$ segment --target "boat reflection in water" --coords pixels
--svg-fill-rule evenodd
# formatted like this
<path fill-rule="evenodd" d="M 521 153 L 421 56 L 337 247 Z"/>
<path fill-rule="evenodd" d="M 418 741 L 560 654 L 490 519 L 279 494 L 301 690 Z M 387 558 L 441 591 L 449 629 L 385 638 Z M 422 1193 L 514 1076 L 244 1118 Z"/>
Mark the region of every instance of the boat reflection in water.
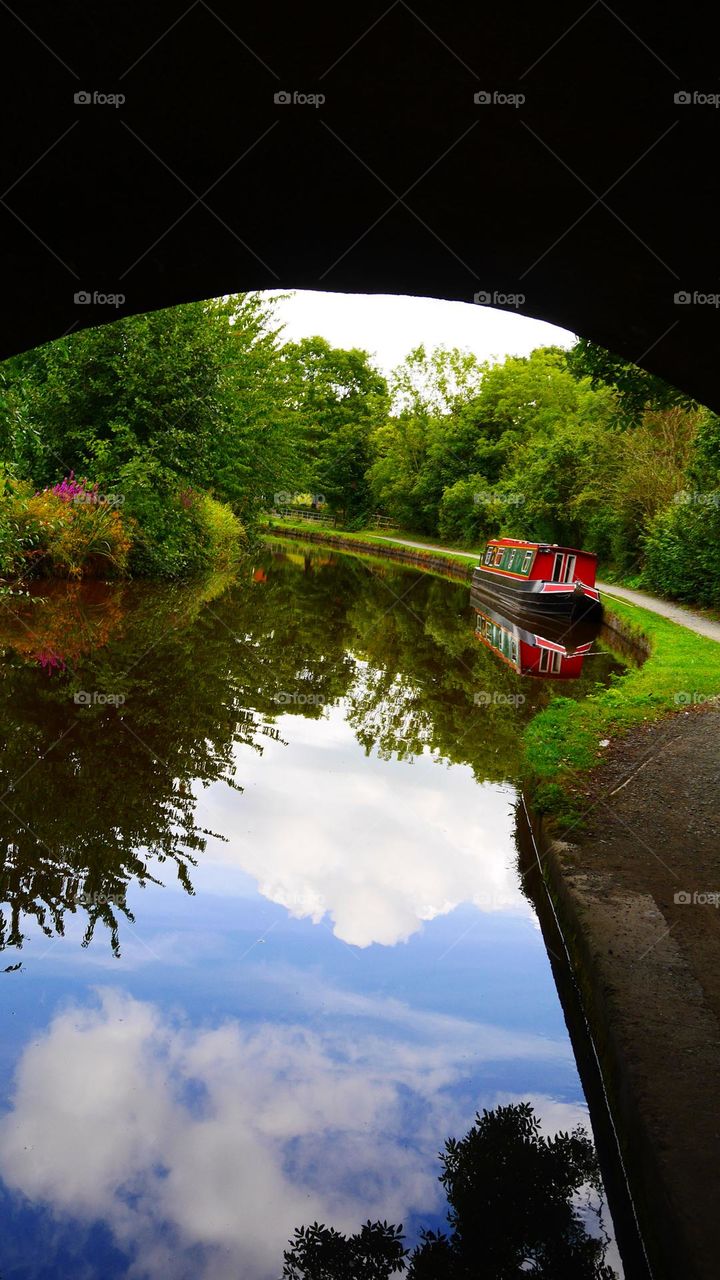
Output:
<path fill-rule="evenodd" d="M 570 625 L 566 620 L 543 618 L 541 635 L 533 628 L 532 621 L 518 609 L 504 615 L 491 607 L 486 594 L 474 586 L 471 590 L 471 604 L 476 614 L 475 634 L 477 639 L 520 675 L 526 675 L 548 679 L 576 679 L 581 675 L 584 658 L 589 654 L 602 626 L 601 619 L 583 620 Z"/>

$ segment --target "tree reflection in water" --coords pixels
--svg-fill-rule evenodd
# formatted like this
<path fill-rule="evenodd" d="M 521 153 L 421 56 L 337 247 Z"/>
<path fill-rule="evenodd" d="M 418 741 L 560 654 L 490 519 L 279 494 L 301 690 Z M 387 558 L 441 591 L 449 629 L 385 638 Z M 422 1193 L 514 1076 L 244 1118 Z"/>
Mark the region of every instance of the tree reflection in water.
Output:
<path fill-rule="evenodd" d="M 187 893 L 192 894 L 191 870 L 211 834 L 196 825 L 194 789 L 220 781 L 242 792 L 242 749 L 261 753 L 268 738 L 280 739 L 279 716 L 322 717 L 324 709 L 342 701 L 346 718 L 366 752 L 405 759 L 429 750 L 439 759 L 470 765 L 477 780 L 506 781 L 517 776 L 520 731 L 553 692 L 544 682 L 522 681 L 476 641 L 466 586 L 342 557 L 276 550 L 235 583 L 218 580 L 182 587 L 133 584 L 36 584 L 37 602 L 9 599 L 0 610 L 0 642 L 4 651 L 0 697 L 0 836 L 6 852 L 0 886 L 0 947 L 22 947 L 26 922 L 33 919 L 48 938 L 63 934 L 66 913 L 84 913 L 86 946 L 101 922 L 108 930 L 113 951 L 119 955 L 121 920 L 134 920 L 126 903 L 129 885 L 159 883 L 170 866 Z M 619 665 L 607 654 L 572 689 L 577 696 Z"/>
<path fill-rule="evenodd" d="M 593 1143 L 582 1128 L 550 1138 L 540 1135 L 538 1120 L 530 1103 L 518 1103 L 483 1112 L 462 1140 L 449 1139 L 441 1156 L 441 1180 L 447 1196 L 449 1233 L 422 1231 L 420 1242 L 411 1252 L 405 1245 L 402 1226 L 382 1222 L 368 1223 L 349 1237 L 321 1224 L 298 1228 L 284 1255 L 283 1280 L 383 1280 L 401 1272 L 411 1280 L 520 1280 L 525 1276 L 543 1280 L 616 1280 L 616 1273 L 605 1261 L 608 1240 L 588 1232 L 581 1211 L 581 1196 L 594 1198 L 593 1210 L 599 1215 L 602 1204 L 602 1182 Z"/>

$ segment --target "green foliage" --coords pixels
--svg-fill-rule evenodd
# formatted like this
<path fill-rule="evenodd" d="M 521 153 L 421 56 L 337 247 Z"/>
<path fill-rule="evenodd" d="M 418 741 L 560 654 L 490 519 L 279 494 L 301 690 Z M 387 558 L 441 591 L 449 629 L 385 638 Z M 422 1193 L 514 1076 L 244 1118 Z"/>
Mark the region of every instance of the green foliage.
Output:
<path fill-rule="evenodd" d="M 195 516 L 206 547 L 206 563 L 208 567 L 222 571 L 230 569 L 237 563 L 245 543 L 245 533 L 241 522 L 228 505 L 221 502 L 204 492 L 198 495 L 195 510 Z"/>
<path fill-rule="evenodd" d="M 681 492 L 677 501 L 658 513 L 650 523 L 645 540 L 644 582 L 653 590 L 662 595 L 706 605 L 717 604 L 720 598 L 720 488 L 712 491 L 695 491 Z"/>
<path fill-rule="evenodd" d="M 224 482 L 220 495 L 234 501 L 252 488 L 251 447 L 266 434 L 271 438 L 274 468 L 282 467 L 282 450 L 268 425 L 281 398 L 281 365 L 270 307 L 256 295 L 234 295 L 227 299 L 194 303 L 116 321 L 104 326 L 80 331 L 5 363 L 2 370 L 5 443 L 37 486 L 51 483 L 58 473 L 94 474 L 103 489 L 114 487 L 121 469 L 139 457 L 202 486 Z M 242 493 L 236 489 L 231 469 L 244 463 Z"/>
<path fill-rule="evenodd" d="M 137 458 L 121 469 L 120 480 L 124 497 L 123 511 L 135 526 L 135 541 L 130 560 L 131 571 L 142 576 L 181 578 L 212 568 L 223 569 L 230 567 L 236 562 L 246 541 L 243 526 L 231 508 L 192 486 L 180 484 L 174 474 L 156 466 L 147 469 Z"/>
<path fill-rule="evenodd" d="M 463 545 L 477 545 L 488 536 L 496 524 L 500 514 L 499 503 L 494 502 L 487 482 L 481 475 L 475 474 L 459 480 L 444 490 L 440 503 L 438 517 L 438 531 L 441 537 Z"/>
<path fill-rule="evenodd" d="M 482 366 L 458 352 L 414 350 L 394 374 L 391 384 L 395 412 L 373 434 L 374 459 L 367 475 L 375 505 L 403 527 L 462 546 L 480 546 L 489 535 L 515 536 L 587 547 L 626 575 L 641 568 L 646 544 L 658 566 L 661 540 L 668 546 L 675 517 L 659 518 L 689 486 L 717 489 L 720 482 L 720 420 L 681 393 L 590 344 L 579 343 L 570 354 L 557 348 L 539 348 L 528 357 L 510 357 L 498 364 Z M 697 549 L 686 556 L 693 586 L 682 595 L 719 603 L 720 592 L 714 575 L 701 582 L 707 558 Z M 653 567 L 653 581 L 670 580 L 670 574 Z"/>
<path fill-rule="evenodd" d="M 34 572 L 76 578 L 84 575 L 110 577 L 126 571 L 131 544 L 131 535 L 128 523 L 113 506 L 99 500 L 96 494 L 79 486 L 80 491 L 73 499 L 52 490 L 33 493 L 29 485 L 9 478 L 6 473 L 0 495 L 0 571 L 8 576 L 25 576 Z"/>
<path fill-rule="evenodd" d="M 11 577 L 20 574 L 25 567 L 24 542 L 27 537 L 25 501 L 30 495 L 29 486 L 21 485 L 16 479 L 11 468 L 5 464 L 0 463 L 0 577 Z"/>
<path fill-rule="evenodd" d="M 132 571 L 177 577 L 207 566 L 214 553 L 219 564 L 232 558 L 243 529 L 233 519 L 252 520 L 264 505 L 266 491 L 282 487 L 297 471 L 301 445 L 287 401 L 285 371 L 270 303 L 249 293 L 172 308 L 81 331 L 6 362 L 0 370 L 0 438 L 11 465 L 35 487 L 51 484 L 64 472 L 93 475 L 104 492 L 111 492 L 135 525 L 137 537 L 132 559 Z M 75 535 L 84 524 L 88 547 L 96 555 L 107 540 L 97 511 L 74 521 Z M 188 488 L 213 492 L 191 511 L 177 501 L 179 491 Z M 0 529 L 0 563 L 12 570 L 12 531 Z M 72 571 L 75 553 L 68 545 L 67 566 L 58 557 L 56 565 Z M 211 505 L 216 500 L 230 504 L 231 510 Z"/>
<path fill-rule="evenodd" d="M 214 545 L 220 563 L 232 558 L 240 536 L 220 514 L 180 509 L 176 494 L 188 488 L 228 505 L 250 537 L 262 511 L 301 492 L 322 495 L 326 506 L 349 529 L 362 529 L 377 509 L 403 528 L 470 547 L 497 533 L 587 546 L 627 575 L 641 568 L 646 537 L 655 581 L 671 579 L 659 560 L 672 531 L 659 517 L 683 489 L 715 490 L 720 483 L 720 421 L 680 393 L 591 343 L 578 342 L 570 353 L 551 346 L 489 365 L 467 351 L 417 347 L 395 370 L 388 384 L 362 349 L 338 349 L 319 336 L 283 344 L 270 301 L 256 294 L 239 294 L 128 318 L 94 329 L 80 331 L 0 366 L 0 451 L 13 473 L 40 489 L 70 470 L 95 477 L 102 490 L 119 494 L 136 525 L 132 571 L 178 577 L 206 566 Z M 0 569 L 11 575 L 17 559 L 14 528 L 0 522 Z M 715 585 L 702 599 L 720 600 Z"/>
<path fill-rule="evenodd" d="M 367 353 L 361 350 L 333 348 L 325 339 L 317 337 L 286 345 L 283 349 L 288 394 L 292 405 L 294 429 L 302 435 L 303 461 L 296 473 L 292 489 L 322 494 L 331 512 L 341 512 L 350 524 L 361 525 L 371 510 L 372 501 L 367 475 L 371 462 L 371 436 L 376 427 L 385 420 L 389 407 L 387 385 L 384 378 L 371 364 Z"/>
<path fill-rule="evenodd" d="M 590 377 L 593 387 L 606 386 L 613 388 L 618 394 L 620 412 L 625 421 L 631 423 L 647 409 L 663 410 L 676 406 L 691 410 L 697 407 L 696 402 L 677 388 L 587 339 L 580 338 L 567 354 L 567 365 L 575 377 Z"/>
<path fill-rule="evenodd" d="M 613 395 L 606 389 L 593 391 L 588 379 L 578 381 L 567 369 L 564 353 L 554 348 L 538 349 L 526 358 L 512 357 L 493 367 L 474 365 L 449 395 L 446 352 L 439 366 L 423 356 L 422 395 L 415 389 L 419 353 L 414 353 L 396 373 L 392 387 L 404 408 L 375 434 L 376 459 L 368 476 L 378 505 L 404 525 L 467 543 L 480 540 L 490 533 L 522 531 L 525 536 L 559 540 L 576 531 L 588 507 L 596 502 L 594 470 L 612 414 Z"/>

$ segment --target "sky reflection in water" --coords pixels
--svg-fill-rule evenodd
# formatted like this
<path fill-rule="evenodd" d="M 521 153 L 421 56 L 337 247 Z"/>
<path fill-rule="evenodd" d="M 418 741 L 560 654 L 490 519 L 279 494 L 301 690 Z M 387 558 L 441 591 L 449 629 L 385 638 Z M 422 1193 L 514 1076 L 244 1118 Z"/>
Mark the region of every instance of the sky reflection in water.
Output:
<path fill-rule="evenodd" d="M 8 965 L 22 957 L 23 971 L 3 975 L 5 1111 L 0 1121 L 0 1168 L 5 1241 L 1 1275 L 160 1276 L 273 1280 L 281 1271 L 282 1250 L 295 1225 L 318 1219 L 352 1231 L 367 1217 L 438 1226 L 444 1213 L 435 1155 L 447 1135 L 465 1133 L 477 1109 L 513 1099 L 533 1100 L 548 1132 L 587 1120 L 585 1104 L 541 936 L 520 884 L 513 835 L 514 793 L 505 763 L 479 783 L 478 760 L 493 760 L 491 743 L 478 758 L 475 741 L 488 727 L 472 701 L 472 690 L 493 675 L 489 657 L 472 648 L 472 622 L 457 588 L 441 582 L 415 596 L 406 649 L 373 653 L 369 635 L 386 604 L 375 583 L 330 562 L 312 570 L 356 617 L 355 660 L 341 665 L 347 685 L 333 706 L 313 706 L 311 717 L 250 697 L 254 676 L 242 682 L 241 701 L 280 733 L 262 738 L 262 754 L 246 743 L 231 748 L 241 793 L 219 780 L 193 785 L 196 827 L 214 831 L 191 873 L 193 897 L 161 866 L 152 870 L 166 885 L 130 883 L 118 958 L 100 934 L 83 950 L 84 921 L 70 910 L 63 938 L 26 923 L 24 948 L 5 950 Z M 465 687 L 465 741 L 452 762 L 427 732 L 434 691 L 415 710 L 399 759 L 389 751 L 388 724 L 397 722 L 389 691 L 399 673 L 405 696 L 433 671 L 439 700 L 454 644 L 457 662 L 473 664 Z M 259 605 L 256 637 L 270 666 L 278 645 L 307 657 L 301 635 L 282 635 L 282 614 L 269 632 Z M 302 616 L 305 567 L 279 562 L 273 571 L 293 595 L 293 621 Z M 248 624 L 243 598 L 219 605 L 215 631 Z M 201 664 L 209 653 L 192 634 L 181 641 Z M 435 652 L 429 668 L 418 662 L 429 636 Z M 123 779 L 125 734 L 118 746 L 117 787 Z M 498 739 L 504 753 L 514 725 L 505 723 Z M 447 634 L 433 637 L 433 619 L 443 616 Z M 45 676 L 36 674 L 38 700 L 46 696 Z"/>

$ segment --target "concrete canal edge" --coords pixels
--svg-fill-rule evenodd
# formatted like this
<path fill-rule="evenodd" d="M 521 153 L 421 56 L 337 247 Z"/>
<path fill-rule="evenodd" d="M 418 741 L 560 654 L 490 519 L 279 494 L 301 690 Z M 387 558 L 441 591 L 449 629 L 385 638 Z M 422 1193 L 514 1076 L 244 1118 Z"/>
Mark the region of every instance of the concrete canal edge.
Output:
<path fill-rule="evenodd" d="M 542 819 L 529 812 L 541 873 L 568 956 L 579 999 L 596 1055 L 613 1129 L 645 1249 L 655 1280 L 710 1280 L 717 1275 L 718 1238 L 717 1193 L 717 1090 L 720 1077 L 720 1048 L 717 1025 L 700 986 L 652 894 L 629 891 L 587 870 L 583 847 L 558 840 L 544 831 Z"/>

